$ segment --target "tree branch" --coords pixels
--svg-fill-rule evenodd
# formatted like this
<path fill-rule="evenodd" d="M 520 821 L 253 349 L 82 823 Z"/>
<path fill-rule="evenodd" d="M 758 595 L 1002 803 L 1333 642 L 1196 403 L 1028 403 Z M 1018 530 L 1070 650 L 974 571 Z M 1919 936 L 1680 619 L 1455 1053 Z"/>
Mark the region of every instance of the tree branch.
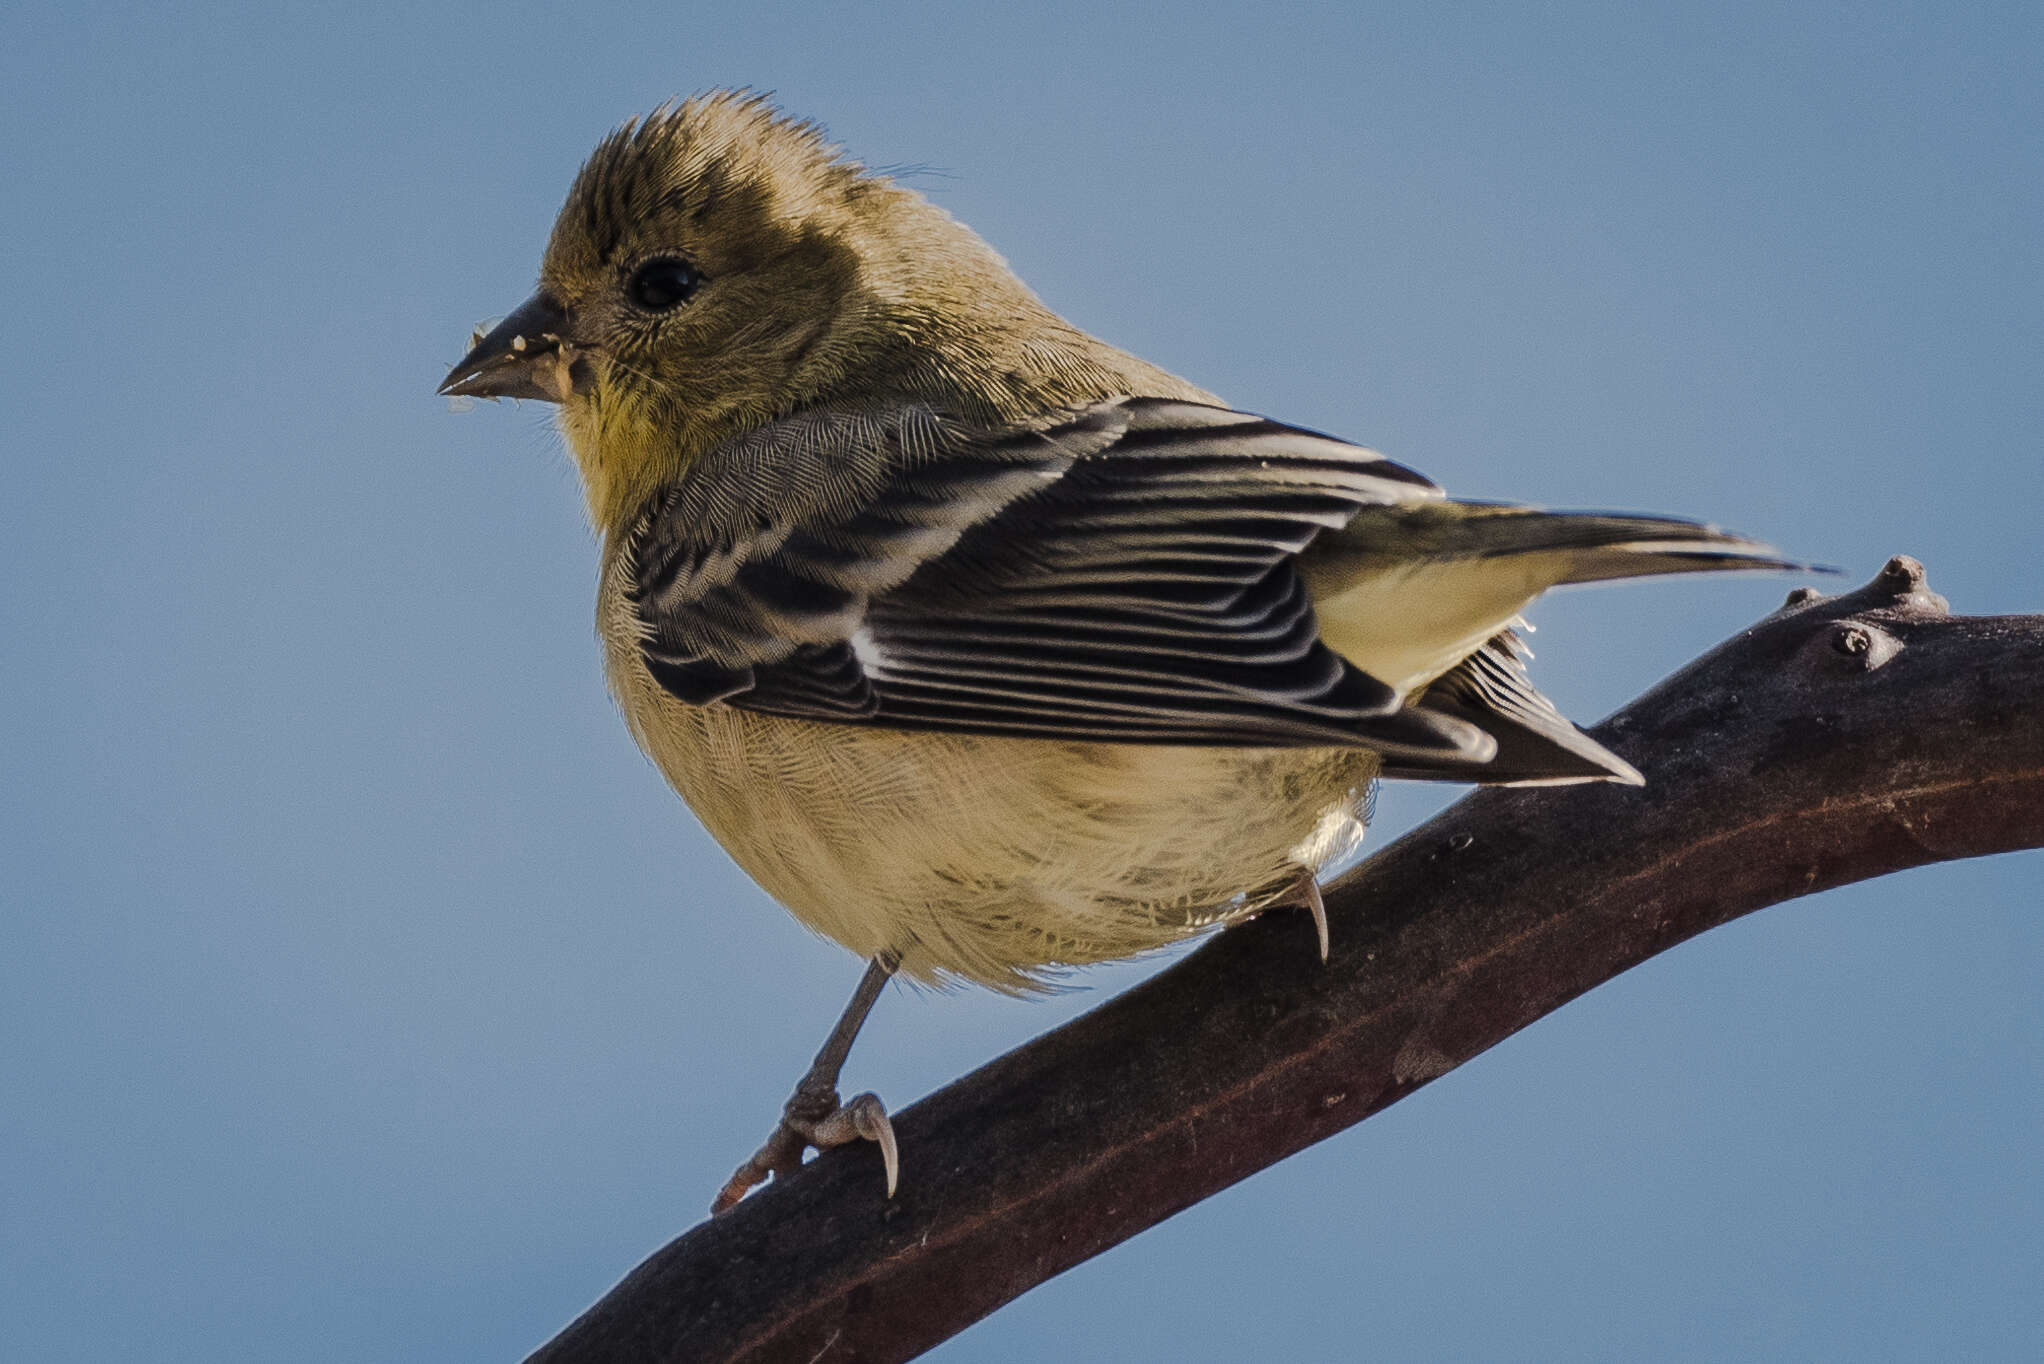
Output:
<path fill-rule="evenodd" d="M 1037 1284 L 1245 1177 L 1384 1108 L 1597 984 L 1701 931 L 1785 899 L 1925 863 L 2044 845 L 2044 617 L 1955 618 L 1925 585 L 1920 564 L 1897 558 L 1864 589 L 1831 599 L 1800 589 L 1783 609 L 1684 669 L 1597 729 L 1597 737 L 1648 773 L 1649 786 L 1479 791 L 1372 858 L 1327 892 L 1336 951 L 1323 969 L 1294 915 L 1230 930 L 1158 977 L 948 1086 L 896 1117 L 906 1173 L 899 1197 L 886 1203 L 871 1148 L 836 1151 L 663 1248 L 529 1361 L 534 1364 L 703 1360 L 890 1361 L 912 1358 Z"/>

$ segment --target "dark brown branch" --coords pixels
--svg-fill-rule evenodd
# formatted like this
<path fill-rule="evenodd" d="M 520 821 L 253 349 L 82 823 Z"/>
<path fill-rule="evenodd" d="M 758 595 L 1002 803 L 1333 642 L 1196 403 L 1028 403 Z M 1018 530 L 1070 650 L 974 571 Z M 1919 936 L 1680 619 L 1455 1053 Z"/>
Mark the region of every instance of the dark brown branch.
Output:
<path fill-rule="evenodd" d="M 1336 953 L 1323 969 L 1293 915 L 1231 930 L 1162 975 L 943 1089 L 896 1117 L 906 1173 L 899 1198 L 887 1204 L 871 1149 L 838 1151 L 665 1247 L 534 1357 L 536 1364 L 725 1360 L 903 1360 L 935 1345 L 1036 1284 L 1227 1186 L 1380 1110 L 1590 988 L 1696 933 L 1784 899 L 1925 863 L 2044 845 L 2044 617 L 1950 618 L 1912 561 L 1896 559 L 1867 587 L 1835 599 L 1798 591 L 1784 609 L 1699 660 L 1600 727 L 1597 736 L 1648 774 L 1649 786 L 1480 791 L 1382 852 L 1328 893 Z"/>

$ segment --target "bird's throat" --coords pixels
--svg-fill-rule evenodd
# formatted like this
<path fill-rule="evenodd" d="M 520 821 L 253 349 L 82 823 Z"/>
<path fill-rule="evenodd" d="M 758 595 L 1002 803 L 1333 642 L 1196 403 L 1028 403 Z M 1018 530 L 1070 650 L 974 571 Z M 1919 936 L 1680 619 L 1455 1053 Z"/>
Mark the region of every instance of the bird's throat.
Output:
<path fill-rule="evenodd" d="M 557 423 L 580 472 L 592 525 L 604 535 L 622 531 L 654 494 L 680 477 L 688 461 L 673 441 L 662 439 L 643 424 L 619 418 L 616 409 L 597 402 L 571 402 L 560 408 Z"/>

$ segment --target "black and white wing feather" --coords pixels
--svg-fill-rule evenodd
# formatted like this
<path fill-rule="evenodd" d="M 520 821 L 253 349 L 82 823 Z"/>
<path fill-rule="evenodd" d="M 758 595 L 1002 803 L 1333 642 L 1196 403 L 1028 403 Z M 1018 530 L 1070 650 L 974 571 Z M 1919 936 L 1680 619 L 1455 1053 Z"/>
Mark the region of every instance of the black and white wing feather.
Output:
<path fill-rule="evenodd" d="M 1413 704 L 1433 712 L 1467 720 L 1494 737 L 1497 751 L 1482 764 L 1436 759 L 1408 765 L 1395 760 L 1386 763 L 1382 776 L 1418 780 L 1472 781 L 1500 785 L 1556 785 L 1608 780 L 1634 786 L 1645 784 L 1637 769 L 1574 725 L 1531 682 L 1524 664 L 1525 649 L 1514 632 L 1507 628 L 1433 683 Z"/>
<path fill-rule="evenodd" d="M 1216 407 L 1134 398 L 1099 404 L 1040 428 L 980 431 L 923 408 L 807 413 L 772 424 L 723 446 L 646 510 L 631 541 L 632 584 L 650 673 L 679 699 L 841 723 L 1086 740 L 1247 745 L 1363 745 L 1394 754 L 1482 763 L 1494 742 L 1475 725 L 1413 707 L 1326 647 L 1293 559 L 1320 533 L 1345 525 L 1361 507 L 1439 497 L 1432 483 L 1372 452 L 1315 433 Z"/>

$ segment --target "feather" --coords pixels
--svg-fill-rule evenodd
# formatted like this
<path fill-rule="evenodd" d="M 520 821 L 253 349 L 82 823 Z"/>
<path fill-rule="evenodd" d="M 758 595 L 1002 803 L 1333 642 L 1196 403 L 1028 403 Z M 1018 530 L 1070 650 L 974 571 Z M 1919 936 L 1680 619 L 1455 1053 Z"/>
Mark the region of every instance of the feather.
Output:
<path fill-rule="evenodd" d="M 921 410 L 809 413 L 761 428 L 711 456 L 642 516 L 634 541 L 634 584 L 649 671 L 671 694 L 699 705 L 707 697 L 768 714 L 915 729 L 1125 742 L 1273 746 L 1359 745 L 1411 756 L 1481 762 L 1493 745 L 1480 730 L 1446 713 L 1405 710 L 1397 692 L 1327 647 L 1295 558 L 1321 534 L 1346 526 L 1360 508 L 1440 496 L 1432 483 L 1366 449 L 1221 407 L 1137 398 L 1099 404 L 1037 428 L 983 432 Z"/>

